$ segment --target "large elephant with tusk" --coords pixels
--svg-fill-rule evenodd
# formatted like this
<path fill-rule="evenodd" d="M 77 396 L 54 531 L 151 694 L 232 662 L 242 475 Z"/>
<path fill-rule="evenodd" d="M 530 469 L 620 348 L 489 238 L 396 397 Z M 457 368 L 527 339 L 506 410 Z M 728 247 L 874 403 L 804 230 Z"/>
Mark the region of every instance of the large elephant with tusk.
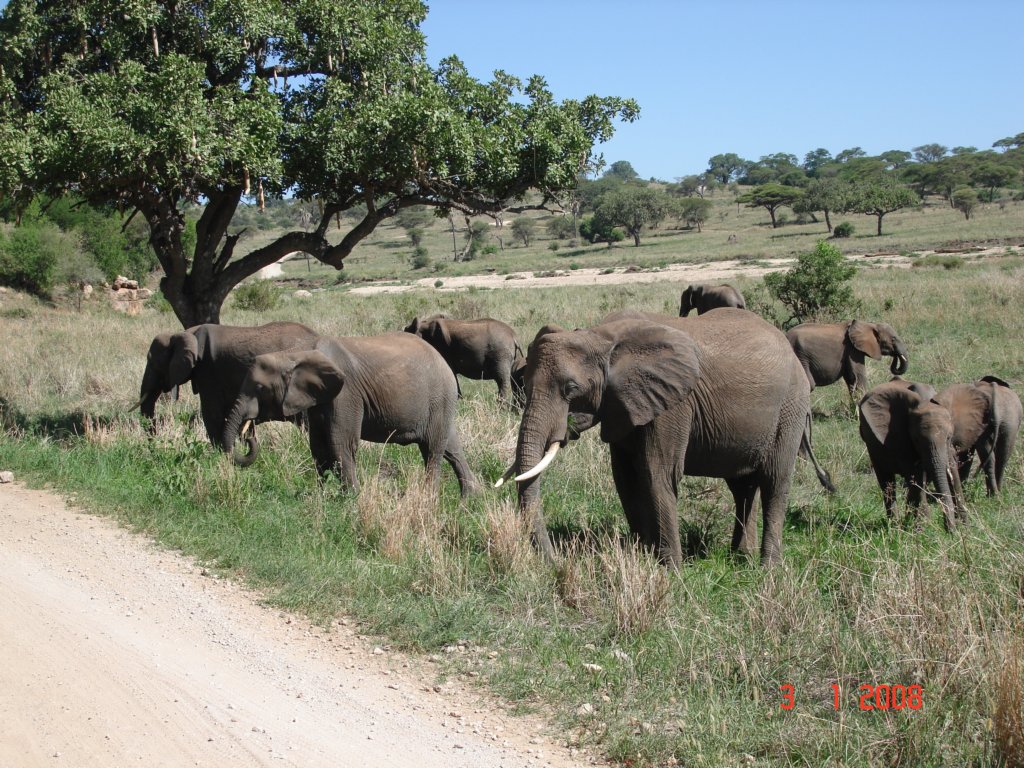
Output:
<path fill-rule="evenodd" d="M 893 328 L 887 324 L 854 320 L 840 323 L 803 323 L 789 330 L 787 336 L 794 351 L 804 369 L 812 390 L 817 386 L 828 386 L 843 377 L 852 399 L 864 394 L 868 387 L 865 357 L 879 360 L 884 356 L 891 356 L 890 373 L 902 376 L 908 369 L 909 361 L 906 347 Z"/>
<path fill-rule="evenodd" d="M 555 555 L 541 512 L 539 477 L 573 434 L 600 424 L 601 439 L 609 445 L 613 478 L 631 531 L 642 543 L 654 549 L 665 564 L 675 568 L 683 561 L 677 514 L 677 485 L 684 474 L 725 478 L 734 498 L 736 517 L 732 540 L 732 550 L 753 555 L 757 546 L 757 526 L 751 515 L 756 495 L 761 492 L 764 530 L 760 548 L 762 562 L 771 563 L 782 558 L 782 526 L 795 462 L 809 413 L 809 390 L 804 373 L 781 332 L 747 310 L 720 308 L 690 319 L 623 313 L 591 328 L 543 333 L 532 342 L 527 359 L 527 398 L 519 432 L 515 463 L 506 477 L 516 474 L 520 507 L 530 517 L 534 542 L 549 559 Z"/>
<path fill-rule="evenodd" d="M 152 422 L 155 414 L 155 405 L 161 394 L 175 392 L 179 386 L 191 381 L 193 390 L 200 397 L 200 410 L 209 440 L 214 446 L 223 447 L 222 437 L 225 419 L 256 356 L 273 351 L 312 349 L 320 337 L 314 330 L 302 324 L 291 322 L 273 322 L 262 326 L 250 327 L 207 324 L 192 327 L 181 332 L 158 334 L 151 343 L 141 385 L 139 405 L 141 414 Z"/>

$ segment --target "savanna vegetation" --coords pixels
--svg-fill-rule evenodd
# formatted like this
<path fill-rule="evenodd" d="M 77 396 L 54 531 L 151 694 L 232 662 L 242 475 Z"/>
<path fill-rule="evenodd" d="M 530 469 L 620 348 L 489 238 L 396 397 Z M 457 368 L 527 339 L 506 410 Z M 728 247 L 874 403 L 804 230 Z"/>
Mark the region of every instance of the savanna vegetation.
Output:
<path fill-rule="evenodd" d="M 624 307 L 675 314 L 682 284 L 446 292 L 446 277 L 473 273 L 628 268 L 805 257 L 786 278 L 738 280 L 751 307 L 782 324 L 826 311 L 800 303 L 823 271 L 822 302 L 895 326 L 911 351 L 910 377 L 939 387 L 989 374 L 1024 383 L 1023 134 L 996 140 L 990 150 L 929 144 L 870 157 L 858 148 L 746 160 L 730 152 L 711 157 L 705 171 L 673 181 L 642 180 L 625 160 L 598 171 L 594 145 L 638 111 L 630 99 L 601 97 L 556 102 L 542 78 L 475 80 L 455 58 L 429 69 L 418 25 L 427 9 L 421 2 L 377 3 L 203 3 L 202 23 L 173 4 L 132 3 L 133 12 L 109 14 L 105 3 L 42 4 L 10 0 L 0 21 L 0 190 L 4 191 L 0 270 L 0 304 L 0 464 L 261 589 L 269 602 L 328 624 L 341 613 L 357 617 L 364 632 L 441 659 L 439 675 L 469 675 L 517 706 L 547 712 L 566 743 L 589 745 L 628 765 L 1019 765 L 1024 763 L 1024 465 L 1017 451 L 1002 496 L 988 498 L 977 480 L 966 486 L 971 520 L 951 537 L 933 514 L 920 529 L 886 516 L 844 389 L 836 386 L 813 393 L 816 451 L 838 485 L 836 496 L 824 496 L 809 466 L 799 462 L 787 516 L 784 565 L 767 570 L 728 556 L 733 500 L 719 480 L 685 479 L 680 502 L 688 564 L 671 574 L 631 545 L 600 440 L 590 432 L 564 452 L 542 486 L 548 523 L 566 558 L 553 570 L 534 555 L 510 488 L 462 500 L 448 474 L 439 501 L 423 493 L 416 450 L 367 444 L 359 453 L 362 493 L 348 494 L 331 479 L 320 486 L 303 436 L 290 424 L 261 426 L 263 452 L 245 471 L 207 445 L 190 395 L 159 406 L 157 436 L 149 437 L 133 414 L 147 346 L 154 334 L 207 319 L 248 326 L 276 319 L 301 321 L 329 336 L 400 330 L 412 317 L 442 311 L 464 318 L 494 316 L 517 327 L 524 345 L 545 322 L 584 327 Z M 496 402 L 489 383 L 464 382 L 458 421 L 469 459 L 483 479 L 496 479 L 513 455 L 519 416 Z M 80 303 L 76 286 L 120 273 L 159 282 L 161 291 L 138 318 L 116 314 L 99 295 Z M 919 707 L 861 709 L 863 686 L 919 686 Z M 862 252 L 907 254 L 914 269 L 847 268 L 840 256 Z M 425 279 L 421 291 L 361 297 L 350 290 L 361 281 Z M 261 268 L 296 250 L 312 257 L 288 262 L 275 282 L 244 282 Z M 998 250 L 979 259 L 970 251 L 981 244 Z"/>
<path fill-rule="evenodd" d="M 47 484 L 263 590 L 272 604 L 309 614 L 326 624 L 342 613 L 356 616 L 363 631 L 410 650 L 440 655 L 440 675 L 470 675 L 521 708 L 549 712 L 561 737 L 634 765 L 817 764 L 983 765 L 1018 754 L 1024 565 L 1024 468 L 1019 451 L 1011 462 L 1005 494 L 989 499 L 978 480 L 966 486 L 972 519 L 953 536 L 944 534 L 935 508 L 920 530 L 886 516 L 842 385 L 819 390 L 813 395 L 816 449 L 840 488 L 836 497 L 824 496 L 808 463 L 799 462 L 787 517 L 784 566 L 768 569 L 729 558 L 732 498 L 719 480 L 684 480 L 680 505 L 689 564 L 671 574 L 631 546 L 608 468 L 607 450 L 592 432 L 571 446 L 548 473 L 543 492 L 549 527 L 567 555 L 562 570 L 548 569 L 532 551 L 511 490 L 489 491 L 463 502 L 448 470 L 439 504 L 420 490 L 421 458 L 414 449 L 365 444 L 359 455 L 362 493 L 354 498 L 331 481 L 319 488 L 304 437 L 291 425 L 264 425 L 262 454 L 252 469 L 240 470 L 206 443 L 193 396 L 158 406 L 159 436 L 149 439 L 127 408 L 134 402 L 149 339 L 175 322 L 154 307 L 137 318 L 122 317 L 95 300 L 80 312 L 9 292 L 0 297 L 0 331 L 8 341 L 0 354 L 0 464 L 34 483 Z M 911 349 L 911 377 L 940 386 L 993 373 L 1018 384 L 1024 377 L 1021 316 L 1024 259 L 1012 249 L 1004 257 L 969 258 L 954 272 L 938 264 L 908 270 L 860 269 L 850 282 L 866 316 L 893 324 Z M 328 334 L 370 334 L 401 328 L 410 317 L 442 310 L 461 317 L 500 316 L 528 339 L 546 321 L 579 327 L 626 306 L 674 314 L 681 284 L 645 286 L 413 293 L 365 297 L 327 289 L 305 300 L 282 295 L 276 308 L 257 312 L 228 303 L 225 322 L 250 325 L 274 319 L 300 320 Z M 471 463 L 484 479 L 494 480 L 513 456 L 518 414 L 497 404 L 490 382 L 464 382 L 458 422 Z M 921 685 L 921 709 L 860 711 L 858 689 L 862 685 Z M 795 708 L 783 711 L 781 685 L 793 685 Z M 738 283 L 747 295 L 758 293 L 759 280 Z M 877 364 L 870 371 L 876 383 L 889 375 Z"/>

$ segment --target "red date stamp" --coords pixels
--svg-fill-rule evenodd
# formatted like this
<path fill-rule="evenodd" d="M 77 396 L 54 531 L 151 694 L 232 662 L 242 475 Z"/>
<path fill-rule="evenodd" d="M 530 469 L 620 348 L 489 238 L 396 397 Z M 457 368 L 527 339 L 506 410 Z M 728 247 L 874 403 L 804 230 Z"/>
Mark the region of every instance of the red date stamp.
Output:
<path fill-rule="evenodd" d="M 862 684 L 857 689 L 857 701 L 860 711 L 878 711 L 921 710 L 924 704 L 924 691 L 921 685 L 916 685 Z M 792 684 L 783 684 L 779 689 L 782 696 L 780 708 L 787 711 L 794 709 L 796 705 L 796 690 Z M 840 685 L 835 683 L 831 685 L 834 709 L 839 710 L 841 706 L 842 692 Z"/>

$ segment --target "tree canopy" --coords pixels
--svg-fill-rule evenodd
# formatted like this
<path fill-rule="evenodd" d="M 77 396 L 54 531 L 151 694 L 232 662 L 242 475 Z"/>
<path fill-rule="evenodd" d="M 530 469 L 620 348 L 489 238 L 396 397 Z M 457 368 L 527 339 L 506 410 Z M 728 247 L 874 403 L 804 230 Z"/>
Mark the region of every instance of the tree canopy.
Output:
<path fill-rule="evenodd" d="M 736 198 L 737 202 L 752 208 L 763 207 L 769 212 L 773 228 L 778 228 L 777 210 L 784 206 L 792 206 L 800 201 L 805 193 L 799 188 L 771 182 L 757 186 L 747 192 L 740 195 Z"/>
<path fill-rule="evenodd" d="M 303 251 L 336 268 L 376 226 L 405 207 L 422 205 L 474 214 L 523 209 L 526 192 L 537 189 L 547 206 L 593 162 L 593 145 L 612 136 L 616 119 L 635 120 L 639 107 L 630 99 L 594 96 L 557 102 L 541 76 L 524 81 L 498 70 L 489 83 L 475 80 L 454 56 L 430 68 L 420 27 L 428 9 L 421 0 L 303 0 L 299 2 L 204 0 L 184 4 L 154 0 L 131 0 L 115 5 L 99 0 L 11 0 L 0 18 L 0 191 L 23 205 L 36 195 L 74 193 L 91 203 L 142 216 L 164 275 L 160 287 L 183 325 L 219 320 L 220 306 L 233 285 L 290 252 Z M 234 250 L 239 234 L 229 232 L 239 202 L 284 194 L 316 202 L 316 221 L 236 259 Z M 329 225 L 341 212 L 358 208 L 364 213 L 339 238 L 328 239 Z M 186 248 L 184 207 L 201 202 L 194 248 Z"/>

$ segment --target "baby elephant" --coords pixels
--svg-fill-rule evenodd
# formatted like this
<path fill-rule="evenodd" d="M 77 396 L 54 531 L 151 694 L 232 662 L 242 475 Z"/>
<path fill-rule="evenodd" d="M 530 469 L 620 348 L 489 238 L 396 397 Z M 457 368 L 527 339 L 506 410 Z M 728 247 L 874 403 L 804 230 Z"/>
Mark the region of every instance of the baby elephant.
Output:
<path fill-rule="evenodd" d="M 439 352 L 452 371 L 467 378 L 481 380 L 492 380 L 497 384 L 499 397 L 507 402 L 512 394 L 511 377 L 514 361 L 523 355 L 512 328 L 503 322 L 489 318 L 470 320 L 457 320 L 441 314 L 422 319 L 415 318 L 404 330 L 425 340 Z"/>
<path fill-rule="evenodd" d="M 699 315 L 719 307 L 729 307 L 745 309 L 745 302 L 741 293 L 731 285 L 710 285 L 698 284 L 689 286 L 681 295 L 679 317 L 685 317 L 695 308 Z"/>
<path fill-rule="evenodd" d="M 421 452 L 430 484 L 439 483 L 442 457 L 453 467 L 464 496 L 478 489 L 478 482 L 466 462 L 455 424 L 457 389 L 454 375 L 437 352 L 423 341 L 400 332 L 378 336 L 321 339 L 313 350 L 270 353 L 255 358 L 224 426 L 224 446 L 230 453 L 249 421 L 286 418 L 307 410 L 310 449 L 319 474 L 335 470 L 344 484 L 358 490 L 355 456 L 360 440 L 401 445 L 416 444 Z M 255 445 L 246 456 L 235 455 L 235 462 L 245 466 L 255 460 Z"/>
<path fill-rule="evenodd" d="M 978 381 L 968 384 L 955 384 L 945 389 L 935 398 L 952 413 L 954 431 L 953 442 L 956 449 L 960 481 L 967 482 L 976 451 L 985 474 L 987 494 L 991 496 L 998 493 L 1002 485 L 1006 465 L 1013 450 L 1022 423 L 1022 405 L 1020 399 L 1007 382 L 994 376 L 986 376 Z"/>
<path fill-rule="evenodd" d="M 907 503 L 919 517 L 924 500 L 925 483 L 932 482 L 942 508 L 946 531 L 955 530 L 957 519 L 966 520 L 953 445 L 953 421 L 950 412 L 934 399 L 935 391 L 931 386 L 907 381 L 897 377 L 872 389 L 859 403 L 860 434 L 866 446 L 883 498 L 887 514 L 891 519 L 895 505 L 895 477 L 901 475 L 907 490 Z"/>

